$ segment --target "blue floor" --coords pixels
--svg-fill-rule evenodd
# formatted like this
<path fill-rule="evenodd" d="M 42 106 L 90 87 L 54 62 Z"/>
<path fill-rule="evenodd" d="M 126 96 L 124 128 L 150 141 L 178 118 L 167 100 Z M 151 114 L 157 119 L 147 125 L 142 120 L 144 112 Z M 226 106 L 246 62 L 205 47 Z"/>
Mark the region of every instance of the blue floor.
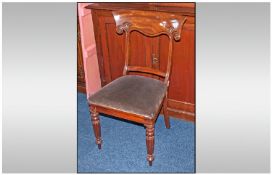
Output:
<path fill-rule="evenodd" d="M 85 94 L 78 93 L 78 172 L 92 173 L 121 172 L 119 173 L 140 172 L 163 172 L 180 173 L 185 172 L 190 173 L 194 173 L 195 165 L 194 138 L 195 136 L 194 131 L 195 131 L 193 123 L 171 118 L 170 121 L 171 125 L 171 129 L 166 129 L 164 124 L 163 117 L 159 116 L 155 126 L 155 147 L 154 151 L 155 159 L 151 168 L 146 160 L 145 128 L 141 125 L 127 122 L 106 116 L 100 116 L 101 128 L 103 142 L 101 151 L 96 146 Z"/>

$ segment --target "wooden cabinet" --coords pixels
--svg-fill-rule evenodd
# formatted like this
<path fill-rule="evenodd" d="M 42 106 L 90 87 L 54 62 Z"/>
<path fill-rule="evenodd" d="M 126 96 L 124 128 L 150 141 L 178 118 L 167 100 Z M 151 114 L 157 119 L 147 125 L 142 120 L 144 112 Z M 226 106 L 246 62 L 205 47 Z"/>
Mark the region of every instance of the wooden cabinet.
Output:
<path fill-rule="evenodd" d="M 181 40 L 174 43 L 173 50 L 173 57 L 172 72 L 170 77 L 170 81 L 168 101 L 168 111 L 171 116 L 188 120 L 195 121 L 195 3 L 93 3 L 85 8 L 92 9 L 92 15 L 94 27 L 98 60 L 102 86 L 107 84 L 122 75 L 124 64 L 124 50 L 125 36 L 116 34 L 116 25 L 112 13 L 112 11 L 121 9 L 146 10 L 157 12 L 158 11 L 183 15 L 187 15 L 187 20 L 185 23 L 181 33 Z M 130 54 L 131 56 L 131 62 L 128 64 L 140 66 L 147 66 L 166 71 L 166 64 L 168 48 L 168 38 L 164 35 L 152 38 L 144 36 L 136 32 L 132 32 L 131 41 L 132 50 Z"/>
<path fill-rule="evenodd" d="M 77 23 L 77 33 L 78 31 L 77 38 L 77 90 L 80 92 L 86 93 L 86 86 L 85 81 L 84 68 L 82 52 L 81 42 L 80 38 L 80 34 L 79 23 Z"/>

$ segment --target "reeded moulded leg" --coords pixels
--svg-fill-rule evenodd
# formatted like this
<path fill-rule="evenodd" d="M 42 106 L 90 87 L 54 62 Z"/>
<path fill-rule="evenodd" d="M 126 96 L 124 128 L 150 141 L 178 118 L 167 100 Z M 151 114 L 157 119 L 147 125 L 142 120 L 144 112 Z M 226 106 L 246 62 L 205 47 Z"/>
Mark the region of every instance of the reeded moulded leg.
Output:
<path fill-rule="evenodd" d="M 152 162 L 154 159 L 154 154 L 153 156 L 154 150 L 154 125 L 146 125 L 146 138 L 147 154 L 147 159 L 149 163 L 149 166 L 152 166 Z"/>
<path fill-rule="evenodd" d="M 102 142 L 101 135 L 101 130 L 99 117 L 99 113 L 97 113 L 95 108 L 91 108 L 90 113 L 91 111 L 91 119 L 93 127 L 94 134 L 96 139 L 96 144 L 97 144 L 99 149 L 101 149 Z"/>

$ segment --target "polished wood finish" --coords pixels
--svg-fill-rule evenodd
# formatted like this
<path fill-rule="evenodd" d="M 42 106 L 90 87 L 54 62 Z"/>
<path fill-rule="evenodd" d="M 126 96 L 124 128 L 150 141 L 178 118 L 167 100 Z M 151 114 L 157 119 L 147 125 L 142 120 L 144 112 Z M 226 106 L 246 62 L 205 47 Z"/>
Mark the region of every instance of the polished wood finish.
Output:
<path fill-rule="evenodd" d="M 146 3 L 94 3 L 90 5 L 87 7 L 85 7 L 89 9 L 108 10 L 125 10 L 123 9 L 132 10 L 141 10 L 148 11 L 167 12 L 182 13 L 182 15 L 196 16 L 195 15 L 195 3 L 152 3 L 148 3 L 144 2 Z"/>
<path fill-rule="evenodd" d="M 90 107 L 91 115 L 91 119 L 92 123 L 95 136 L 96 140 L 96 144 L 97 144 L 99 149 L 101 149 L 102 144 L 101 133 L 100 121 L 99 117 L 99 113 L 97 112 L 95 107 Z"/>
<path fill-rule="evenodd" d="M 128 72 L 141 72 L 145 73 L 152 74 L 166 78 L 164 77 L 166 77 L 166 73 L 163 72 L 158 70 L 146 67 L 134 66 L 127 66 L 124 71 L 125 71 L 124 75 L 125 74 Z"/>
<path fill-rule="evenodd" d="M 166 92 L 165 98 L 163 104 L 163 106 L 164 120 L 166 128 L 170 129 L 168 128 L 170 128 L 170 124 L 168 112 L 167 107 L 168 106 L 167 104 L 168 98 L 166 97 L 168 97 Z"/>
<path fill-rule="evenodd" d="M 186 20 L 181 31 L 182 35 L 180 40 L 173 43 L 172 65 L 169 88 L 167 104 L 167 109 L 169 116 L 191 121 L 195 121 L 195 36 L 195 3 L 94 3 L 86 7 L 92 9 L 92 13 L 96 43 L 101 82 L 102 87 L 119 77 L 123 75 L 125 63 L 125 35 L 116 34 L 116 24 L 112 12 L 118 10 L 126 11 L 131 10 L 139 10 L 148 11 L 154 13 L 162 12 L 177 15 L 186 16 Z M 157 37 L 147 37 L 136 31 L 131 31 L 131 44 L 130 59 L 128 63 L 128 68 L 131 74 L 139 74 L 138 70 L 147 67 L 144 71 L 148 72 L 147 76 L 159 79 L 163 79 L 167 70 L 167 59 L 169 47 L 169 38 L 165 35 L 161 35 Z M 154 70 L 156 70 L 155 76 L 149 74 Z M 129 66 L 133 64 L 133 68 Z M 157 78 L 158 75 L 162 77 Z"/>
<path fill-rule="evenodd" d="M 150 11 L 127 10 L 121 10 L 119 11 L 112 11 L 117 27 L 117 33 L 122 34 L 124 30 L 128 33 L 129 33 L 134 30 L 136 30 L 146 35 L 151 37 L 156 36 L 163 34 L 165 34 L 172 38 L 172 36 L 176 40 L 180 40 L 180 33 L 184 23 L 187 17 L 171 14 L 170 18 L 168 13 L 160 12 L 156 12 L 156 16 L 154 16 L 154 12 Z"/>
<path fill-rule="evenodd" d="M 152 13 L 154 12 L 133 10 L 127 11 L 122 10 L 118 11 L 112 11 L 115 20 L 116 26 L 116 31 L 120 36 L 125 32 L 124 60 L 124 64 L 123 75 L 125 76 L 131 72 L 137 72 L 150 74 L 154 75 L 158 75 L 165 84 L 168 90 L 169 83 L 169 79 L 171 71 L 172 56 L 173 50 L 173 45 L 174 41 L 179 41 L 181 37 L 181 31 L 186 20 L 186 16 L 177 15 L 173 15 L 168 13 L 160 12 Z M 98 113 L 103 113 L 128 120 L 140 123 L 145 125 L 146 129 L 147 160 L 151 166 L 154 159 L 154 126 L 159 113 L 163 105 L 165 105 L 165 124 L 168 129 L 170 126 L 169 119 L 167 111 L 167 90 L 164 96 L 164 100 L 160 103 L 160 107 L 155 113 L 154 118 L 150 118 L 132 113 L 128 113 L 121 110 L 109 107 L 105 107 L 95 104 L 90 103 L 90 110 L 92 119 L 93 127 L 96 139 L 96 143 L 101 147 L 100 123 L 99 122 Z M 133 37 L 132 33 L 136 31 L 142 35 L 144 35 L 147 37 L 157 37 L 161 35 L 166 35 L 168 38 L 168 52 L 166 63 L 166 68 L 164 72 L 151 67 L 135 66 L 131 63 L 131 51 L 135 49 L 132 44 L 133 42 Z"/>
<path fill-rule="evenodd" d="M 147 153 L 147 159 L 149 163 L 149 166 L 152 166 L 152 162 L 154 159 L 154 153 L 153 155 L 154 151 L 154 124 L 150 124 L 152 125 L 145 125 L 146 129 L 146 137 Z"/>
<path fill-rule="evenodd" d="M 79 23 L 77 21 L 77 33 L 78 31 L 77 36 L 77 89 L 79 92 L 86 93 L 86 85 L 85 80 L 84 67 L 82 51 L 81 42 Z"/>

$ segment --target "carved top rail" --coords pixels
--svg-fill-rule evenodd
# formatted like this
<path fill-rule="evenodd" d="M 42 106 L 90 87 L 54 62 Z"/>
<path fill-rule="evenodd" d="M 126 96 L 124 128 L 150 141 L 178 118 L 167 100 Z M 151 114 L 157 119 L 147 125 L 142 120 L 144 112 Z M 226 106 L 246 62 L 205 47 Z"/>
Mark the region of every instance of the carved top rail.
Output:
<path fill-rule="evenodd" d="M 136 30 L 148 36 L 157 36 L 162 34 L 166 34 L 167 35 L 171 38 L 173 37 L 176 41 L 180 39 L 181 28 L 186 20 L 186 17 L 168 13 L 162 12 L 157 12 L 155 13 L 151 11 L 126 10 L 122 10 L 118 11 L 114 11 L 111 13 L 113 13 L 117 28 L 117 33 L 122 34 L 124 31 L 129 33 L 130 32 L 134 30 Z"/>

